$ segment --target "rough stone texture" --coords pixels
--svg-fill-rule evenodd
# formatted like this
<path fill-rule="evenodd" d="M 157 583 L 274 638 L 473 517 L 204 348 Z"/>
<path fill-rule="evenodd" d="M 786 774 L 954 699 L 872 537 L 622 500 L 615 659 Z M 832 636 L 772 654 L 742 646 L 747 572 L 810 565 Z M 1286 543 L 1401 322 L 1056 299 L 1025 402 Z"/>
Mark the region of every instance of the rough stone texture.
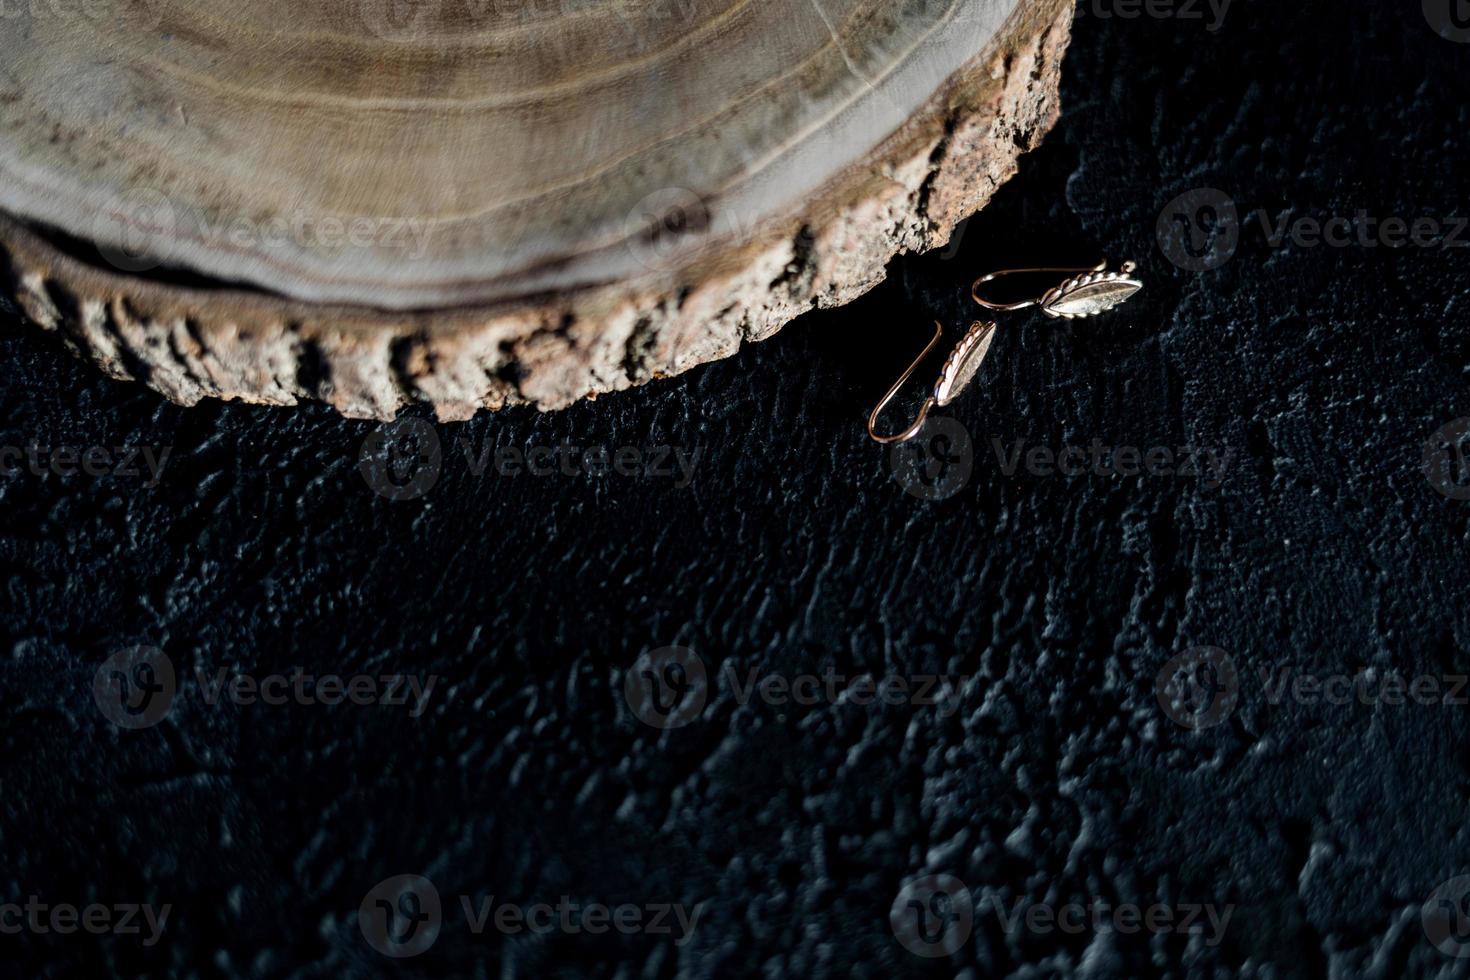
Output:
<path fill-rule="evenodd" d="M 392 418 L 403 406 L 427 402 L 442 420 L 465 420 L 479 409 L 526 403 L 557 410 L 581 398 L 627 388 L 733 354 L 744 342 L 766 339 L 801 312 L 846 304 L 881 282 L 894 255 L 944 245 L 956 223 L 979 209 L 1016 169 L 1016 156 L 1038 144 L 1058 116 L 1056 90 L 1072 17 L 1065 0 L 1034 0 L 1019 7 L 995 45 L 945 84 L 927 107 L 873 153 L 871 166 L 852 169 L 783 225 L 758 228 L 746 244 L 686 264 L 678 251 L 664 255 L 658 242 L 649 246 L 652 274 L 638 281 L 530 299 L 521 305 L 409 315 L 279 301 L 257 293 L 140 280 L 86 264 L 0 215 L 0 292 L 13 296 L 36 323 L 58 332 L 113 377 L 140 379 L 185 406 L 211 396 L 275 405 L 320 398 L 352 418 Z M 710 222 L 749 232 L 747 219 L 714 215 Z"/>
<path fill-rule="evenodd" d="M 1470 870 L 1465 751 L 1470 725 L 1465 706 L 1272 703 L 1259 673 L 1453 675 L 1470 670 L 1470 503 L 1438 493 L 1419 468 L 1426 439 L 1470 410 L 1470 261 L 1454 249 L 1272 246 L 1251 220 L 1231 261 L 1208 273 L 1176 269 L 1154 242 L 1156 217 L 1181 192 L 1213 185 L 1250 211 L 1447 218 L 1466 209 L 1458 168 L 1470 149 L 1463 75 L 1470 48 L 1438 38 L 1410 7 L 1237 1 L 1217 34 L 1191 21 L 1079 19 L 1058 130 L 962 236 L 957 253 L 900 260 L 889 282 L 847 309 L 817 313 L 731 360 L 549 416 L 523 407 L 436 429 L 445 451 L 439 482 L 422 499 L 393 503 L 367 491 L 357 460 L 376 423 L 345 421 L 327 407 L 174 406 L 141 386 L 107 381 L 19 323 L 0 333 L 2 445 L 173 445 L 162 483 L 20 474 L 0 478 L 0 619 L 10 653 L 0 666 L 0 895 L 174 904 L 165 941 L 0 934 L 7 975 L 706 977 L 1466 977 L 1470 964 L 1428 944 L 1419 911 L 1437 884 Z M 971 478 L 946 501 L 907 496 L 862 430 L 866 414 L 939 317 L 956 330 L 973 319 L 969 282 L 998 263 L 1092 261 L 1136 258 L 1147 288 L 1114 315 L 1076 324 L 1009 317 L 975 386 L 946 411 L 975 443 Z M 693 942 L 676 948 L 665 936 L 472 936 L 457 911 L 429 953 L 391 965 L 358 935 L 356 910 L 371 885 L 399 872 L 429 875 L 453 911 L 460 893 L 512 901 L 706 902 Z M 954 958 L 923 962 L 897 945 L 886 920 L 896 893 L 913 876 L 942 870 L 990 901 L 1212 902 L 1237 906 L 1220 945 L 1172 936 L 1008 933 L 988 909 Z M 695 723 L 662 733 L 636 720 L 623 697 L 624 674 L 644 650 L 685 643 L 717 671 L 972 674 L 960 708 L 742 705 L 721 685 Z M 394 708 L 207 705 L 191 672 L 237 665 L 242 671 L 433 672 L 446 680 L 421 719 Z M 1200 446 L 1234 451 L 1223 484 L 1192 478 L 1005 475 L 990 443 Z M 678 445 L 702 451 L 693 480 L 475 475 L 458 442 L 476 447 Z M 119 646 L 161 644 L 187 679 L 169 719 L 139 733 L 116 730 L 92 704 L 93 672 Z M 1154 679 L 1171 656 L 1200 643 L 1228 650 L 1241 672 L 1238 706 L 1221 725 L 1191 733 L 1161 712 Z"/>

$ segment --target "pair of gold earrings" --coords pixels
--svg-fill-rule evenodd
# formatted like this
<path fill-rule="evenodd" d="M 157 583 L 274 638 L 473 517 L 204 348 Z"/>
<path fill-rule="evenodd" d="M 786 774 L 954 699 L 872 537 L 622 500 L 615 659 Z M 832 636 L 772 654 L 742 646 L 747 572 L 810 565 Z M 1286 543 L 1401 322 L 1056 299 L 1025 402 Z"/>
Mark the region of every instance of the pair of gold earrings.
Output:
<path fill-rule="evenodd" d="M 1092 268 L 1033 268 L 1004 270 L 983 276 L 973 283 L 972 297 L 978 305 L 994 311 L 1007 312 L 1037 306 L 1049 318 L 1074 319 L 1096 316 L 1120 305 L 1140 290 L 1143 284 L 1131 274 L 1137 269 L 1134 262 L 1125 262 L 1117 272 L 1109 271 L 1105 260 Z M 877 442 L 887 444 L 907 441 L 918 434 L 932 408 L 946 406 L 959 396 L 975 376 L 989 351 L 997 326 L 994 321 L 975 321 L 946 360 L 933 390 L 910 427 L 895 435 L 880 435 L 876 429 L 879 415 L 942 338 L 942 325 L 936 320 L 936 332 L 929 343 L 873 410 L 868 421 L 868 434 Z M 1008 304 L 995 303 L 981 296 L 980 287 L 1003 277 L 1039 273 L 1071 273 L 1070 277 L 1036 298 Z"/>

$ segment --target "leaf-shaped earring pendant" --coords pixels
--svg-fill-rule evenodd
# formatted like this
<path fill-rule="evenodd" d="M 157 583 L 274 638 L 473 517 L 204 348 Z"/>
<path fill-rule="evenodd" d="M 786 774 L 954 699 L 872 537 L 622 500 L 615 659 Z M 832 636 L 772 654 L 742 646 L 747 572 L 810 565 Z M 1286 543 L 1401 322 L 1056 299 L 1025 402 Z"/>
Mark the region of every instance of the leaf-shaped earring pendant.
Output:
<path fill-rule="evenodd" d="M 996 323 L 987 321 L 975 321 L 946 360 L 934 391 L 934 401 L 938 407 L 946 406 L 961 394 L 978 372 L 991 347 L 995 335 Z"/>
<path fill-rule="evenodd" d="M 1142 289 L 1142 282 L 1131 275 L 1136 266 L 1130 262 L 1123 265 L 1120 272 L 1106 271 L 1105 264 L 1088 273 L 1070 278 L 1043 295 L 1038 303 L 1041 311 L 1049 317 L 1070 319 L 1094 316 L 1108 311 L 1120 305 Z"/>
<path fill-rule="evenodd" d="M 1036 268 L 1005 270 L 989 274 L 977 280 L 972 289 L 972 296 L 978 304 L 992 310 L 1009 311 L 1039 306 L 1044 314 L 1052 318 L 1076 319 L 1094 316 L 1108 311 L 1120 305 L 1142 289 L 1143 283 L 1132 275 L 1137 266 L 1132 262 L 1125 262 L 1117 272 L 1108 270 L 1106 260 L 1091 269 L 1060 268 Z M 980 292 L 981 286 L 1005 276 L 1066 271 L 1075 274 L 1035 299 L 1008 304 L 1001 304 L 985 299 Z"/>

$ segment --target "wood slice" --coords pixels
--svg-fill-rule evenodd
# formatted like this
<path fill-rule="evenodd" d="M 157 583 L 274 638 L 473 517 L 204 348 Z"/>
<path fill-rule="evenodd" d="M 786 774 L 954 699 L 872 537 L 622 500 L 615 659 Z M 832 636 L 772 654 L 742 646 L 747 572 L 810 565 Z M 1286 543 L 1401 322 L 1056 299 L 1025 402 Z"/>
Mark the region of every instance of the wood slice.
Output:
<path fill-rule="evenodd" d="M 141 379 L 181 404 L 209 396 L 279 404 L 322 398 L 348 416 L 388 418 L 409 402 L 429 402 L 446 421 L 515 402 L 551 409 L 732 354 L 742 341 L 764 339 L 807 308 L 844 304 L 879 282 L 895 253 L 943 245 L 955 223 L 980 207 L 1056 119 L 1059 63 L 1070 33 L 1071 0 L 96 0 L 22 5 L 0 36 L 0 285 L 36 323 L 60 333 L 115 377 Z"/>

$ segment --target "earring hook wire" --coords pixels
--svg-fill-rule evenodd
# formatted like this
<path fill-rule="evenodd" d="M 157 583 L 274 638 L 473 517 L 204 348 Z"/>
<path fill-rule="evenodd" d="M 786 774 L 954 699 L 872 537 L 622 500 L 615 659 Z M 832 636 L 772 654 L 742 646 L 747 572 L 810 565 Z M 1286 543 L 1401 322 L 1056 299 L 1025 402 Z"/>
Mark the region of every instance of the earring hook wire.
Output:
<path fill-rule="evenodd" d="M 1007 276 L 1046 273 L 1060 273 L 1079 274 L 1089 272 L 1104 272 L 1108 265 L 1105 259 L 1094 267 L 1034 267 L 1002 270 L 990 273 L 977 279 L 972 286 L 972 297 L 976 303 L 990 310 L 1005 312 L 1023 309 L 1038 305 L 1041 301 L 1042 297 L 1009 304 L 1001 304 L 989 301 L 980 295 L 980 287 L 989 283 Z"/>
<path fill-rule="evenodd" d="M 918 356 L 872 411 L 868 421 L 868 433 L 873 440 L 883 444 L 903 442 L 913 438 L 923 426 L 929 411 L 936 403 L 936 399 L 932 395 L 925 400 L 916 419 L 911 426 L 902 432 L 894 435 L 882 436 L 876 432 L 878 417 L 931 352 L 941 339 L 943 331 L 942 325 L 937 320 L 933 337 Z"/>

